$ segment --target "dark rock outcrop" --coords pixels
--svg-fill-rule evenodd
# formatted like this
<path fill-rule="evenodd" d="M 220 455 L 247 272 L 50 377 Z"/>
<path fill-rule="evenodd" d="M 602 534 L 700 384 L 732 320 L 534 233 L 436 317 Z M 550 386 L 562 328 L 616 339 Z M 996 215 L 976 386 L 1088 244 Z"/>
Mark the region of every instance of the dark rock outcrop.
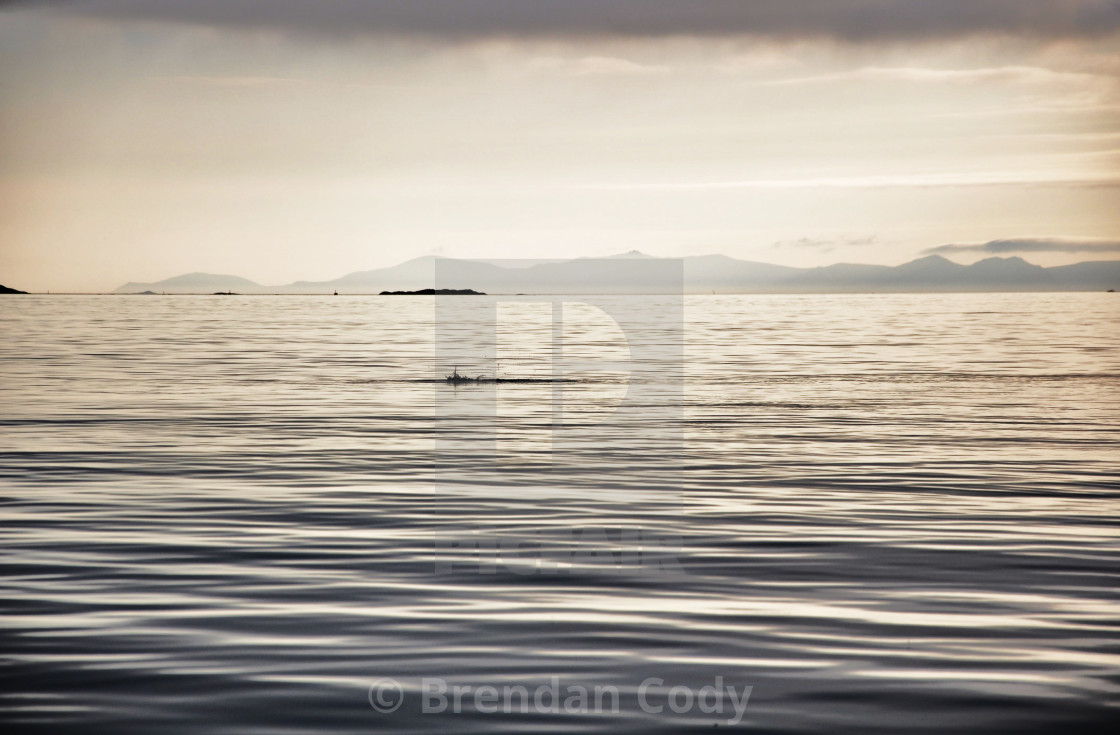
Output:
<path fill-rule="evenodd" d="M 484 293 L 468 289 L 433 289 L 430 288 L 413 291 L 382 291 L 379 295 L 487 295 Z"/>

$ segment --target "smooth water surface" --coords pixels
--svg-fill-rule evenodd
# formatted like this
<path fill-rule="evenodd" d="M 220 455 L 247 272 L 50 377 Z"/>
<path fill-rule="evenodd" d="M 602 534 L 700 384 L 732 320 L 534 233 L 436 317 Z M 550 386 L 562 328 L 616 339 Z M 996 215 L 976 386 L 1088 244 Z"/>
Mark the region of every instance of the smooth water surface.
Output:
<path fill-rule="evenodd" d="M 433 302 L 424 297 L 5 297 L 0 304 L 0 556 L 3 566 L 1 718 L 11 727 L 40 732 L 279 733 L 708 732 L 729 726 L 726 713 L 645 711 L 636 690 L 650 676 L 695 690 L 716 680 L 753 689 L 739 729 L 763 733 L 1088 732 L 1120 720 L 1120 301 L 1114 293 L 1112 294 L 698 296 L 685 299 L 683 399 L 677 404 L 615 369 L 627 352 L 609 323 L 565 309 L 564 337 L 589 361 L 601 355 L 615 367 L 551 384 L 550 321 L 529 307 L 503 323 L 499 354 L 458 368 L 542 382 L 449 387 L 432 341 Z M 619 711 L 484 714 L 469 697 L 460 713 L 421 713 L 421 677 L 474 686 L 611 685 L 620 691 Z M 377 713 L 366 697 L 380 676 L 400 681 L 406 701 L 393 713 Z M 484 399 L 497 402 L 485 426 L 447 419 L 447 411 Z M 560 397 L 567 427 L 597 439 L 558 451 L 552 440 Z M 616 427 L 610 416 L 629 389 L 650 411 Z M 463 319 L 487 302 L 463 298 Z"/>

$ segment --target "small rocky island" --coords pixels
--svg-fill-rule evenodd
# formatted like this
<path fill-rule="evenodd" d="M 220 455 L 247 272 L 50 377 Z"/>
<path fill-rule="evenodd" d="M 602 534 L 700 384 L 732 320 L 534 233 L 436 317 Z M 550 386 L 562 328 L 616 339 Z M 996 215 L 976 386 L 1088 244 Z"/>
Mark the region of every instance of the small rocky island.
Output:
<path fill-rule="evenodd" d="M 0 285 L 0 294 L 26 294 L 27 292 Z"/>
<path fill-rule="evenodd" d="M 382 291 L 379 295 L 486 295 L 485 293 L 476 291 L 471 289 L 433 289 L 429 288 L 415 291 Z"/>

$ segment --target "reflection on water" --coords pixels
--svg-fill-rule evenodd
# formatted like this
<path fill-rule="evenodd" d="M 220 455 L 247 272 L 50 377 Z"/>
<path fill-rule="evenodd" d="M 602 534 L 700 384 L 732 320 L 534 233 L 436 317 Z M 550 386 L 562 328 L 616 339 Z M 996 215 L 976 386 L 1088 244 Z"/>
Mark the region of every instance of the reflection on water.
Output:
<path fill-rule="evenodd" d="M 698 689 L 716 678 L 753 689 L 741 727 L 769 733 L 1022 732 L 1104 729 L 1120 707 L 1118 465 L 1120 358 L 1117 299 L 1105 294 L 891 296 L 711 296 L 686 299 L 686 377 L 680 474 L 552 463 L 547 438 L 554 390 L 543 384 L 498 385 L 499 456 L 454 457 L 463 488 L 431 485 L 436 433 L 470 429 L 433 423 L 435 405 L 476 389 L 426 382 L 449 366 L 433 364 L 431 301 L 420 298 L 21 297 L 0 302 L 2 422 L 0 553 L 4 567 L 2 718 L 24 730 L 123 732 L 709 732 L 724 720 L 701 712 L 651 714 L 638 705 L 637 688 L 648 676 Z M 421 714 L 420 677 L 467 685 L 610 684 L 620 691 L 620 712 L 482 714 L 468 698 L 461 714 Z M 592 414 L 619 394 L 607 375 L 563 385 L 565 404 Z M 527 553 L 486 564 L 462 550 L 466 540 L 482 547 L 496 539 L 530 540 Z M 379 715 L 366 698 L 377 677 L 398 679 L 407 695 L 399 710 Z M 626 555 L 638 537 L 666 539 L 680 572 Z M 547 322 L 525 318 L 507 336 L 531 365 Z M 574 495 L 520 492 L 547 474 L 549 483 L 591 491 Z"/>

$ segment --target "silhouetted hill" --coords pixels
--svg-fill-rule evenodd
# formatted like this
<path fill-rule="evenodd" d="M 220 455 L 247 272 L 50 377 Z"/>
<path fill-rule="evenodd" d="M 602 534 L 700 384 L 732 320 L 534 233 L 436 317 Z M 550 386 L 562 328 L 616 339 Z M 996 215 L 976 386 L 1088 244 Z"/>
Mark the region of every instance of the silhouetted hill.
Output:
<path fill-rule="evenodd" d="M 1045 268 L 1016 257 L 993 257 L 965 266 L 935 254 L 895 266 L 843 263 L 817 268 L 800 268 L 740 260 L 722 255 L 684 257 L 683 289 L 690 293 L 790 293 L 1052 291 L 1106 290 L 1120 286 L 1120 261 L 1100 261 Z M 540 262 L 492 262 L 423 256 L 391 267 L 351 273 L 331 281 L 301 281 L 283 286 L 265 287 L 240 277 L 194 273 L 154 283 L 128 283 L 116 292 L 210 293 L 235 290 L 240 293 L 380 293 L 384 291 L 418 291 L 435 288 L 473 289 L 490 293 L 607 293 L 672 292 L 680 288 L 680 279 L 664 278 L 664 272 L 648 267 L 660 260 L 634 251 L 616 256 Z"/>
<path fill-rule="evenodd" d="M 816 292 L 857 292 L 881 290 L 883 284 L 889 280 L 895 269 L 887 266 L 841 263 L 833 265 L 798 271 L 774 284 L 778 288 L 773 290 L 786 290 Z"/>
<path fill-rule="evenodd" d="M 967 267 L 949 260 L 939 255 L 930 255 L 898 266 L 890 270 L 897 278 L 914 283 L 938 283 L 947 284 L 960 279 Z"/>
<path fill-rule="evenodd" d="M 684 261 L 684 278 L 686 287 L 696 291 L 734 291 L 739 289 L 741 284 L 753 284 L 756 288 L 777 284 L 798 274 L 801 269 L 785 266 L 739 260 L 723 255 L 688 256 Z"/>
<path fill-rule="evenodd" d="M 261 291 L 262 287 L 257 283 L 237 276 L 200 273 L 196 272 L 175 277 L 152 283 L 130 282 L 118 288 L 114 293 L 141 293 L 147 291 L 158 293 L 181 294 L 210 294 L 216 291 L 226 291 L 237 290 L 245 292 Z"/>
<path fill-rule="evenodd" d="M 27 292 L 15 289 L 0 285 L 0 294 L 26 294 Z"/>
<path fill-rule="evenodd" d="M 1056 286 L 1060 290 L 1104 290 L 1120 288 L 1120 261 L 1092 261 L 1063 266 L 1059 266 L 1046 269 L 1053 278 Z"/>
<path fill-rule="evenodd" d="M 950 292 L 959 291 L 1003 291 L 1046 290 L 1058 287 L 1060 282 L 1046 268 L 1028 263 L 1017 257 L 1002 258 L 992 257 L 967 266 L 955 263 L 939 255 L 931 255 L 894 267 L 852 264 L 842 264 L 809 270 L 783 281 L 782 285 L 802 287 L 807 290 L 824 291 Z"/>

